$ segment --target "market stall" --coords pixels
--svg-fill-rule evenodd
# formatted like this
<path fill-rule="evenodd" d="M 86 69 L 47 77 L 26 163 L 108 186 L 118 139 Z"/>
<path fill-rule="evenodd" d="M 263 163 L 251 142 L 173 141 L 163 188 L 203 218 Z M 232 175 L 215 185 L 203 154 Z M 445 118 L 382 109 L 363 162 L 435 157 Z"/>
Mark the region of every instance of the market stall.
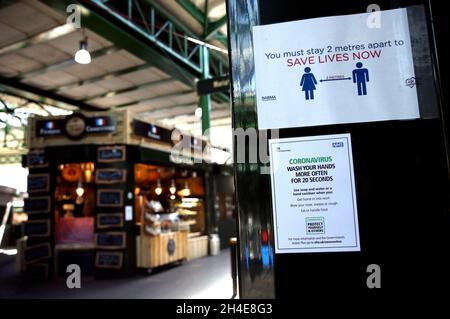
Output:
<path fill-rule="evenodd" d="M 208 236 L 215 222 L 214 204 L 213 169 L 216 165 L 204 163 L 209 159 L 208 143 L 204 140 L 132 118 L 127 111 L 112 113 L 73 114 L 67 117 L 41 118 L 31 118 L 29 125 L 29 143 L 31 150 L 24 160 L 24 166 L 29 167 L 28 188 L 29 197 L 25 201 L 25 211 L 28 215 L 28 220 L 24 225 L 24 235 L 28 236 L 22 252 L 24 273 L 40 274 L 45 277 L 65 274 L 67 265 L 73 263 L 81 265 L 84 274 L 94 274 L 98 277 L 131 274 L 139 268 L 150 270 L 160 266 L 208 255 Z"/>

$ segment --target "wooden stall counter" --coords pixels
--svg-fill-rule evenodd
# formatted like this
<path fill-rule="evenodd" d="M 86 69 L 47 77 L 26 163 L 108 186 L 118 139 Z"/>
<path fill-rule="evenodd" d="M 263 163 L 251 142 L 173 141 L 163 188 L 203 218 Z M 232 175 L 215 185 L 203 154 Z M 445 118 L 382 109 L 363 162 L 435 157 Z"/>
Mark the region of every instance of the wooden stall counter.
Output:
<path fill-rule="evenodd" d="M 152 268 L 176 262 L 181 262 L 187 259 L 188 231 L 177 231 L 175 232 L 162 233 L 157 235 L 143 235 L 137 237 L 137 266 L 141 268 L 146 268 L 151 271 Z"/>

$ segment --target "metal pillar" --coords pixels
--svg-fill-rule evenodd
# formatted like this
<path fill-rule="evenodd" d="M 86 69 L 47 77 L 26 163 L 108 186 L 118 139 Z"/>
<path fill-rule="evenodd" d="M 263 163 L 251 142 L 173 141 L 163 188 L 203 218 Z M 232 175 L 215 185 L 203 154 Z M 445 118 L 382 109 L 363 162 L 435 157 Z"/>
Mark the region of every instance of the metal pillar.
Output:
<path fill-rule="evenodd" d="M 211 95 L 207 94 L 209 95 L 204 95 L 200 96 L 199 106 L 202 110 L 202 132 L 204 136 L 208 129 L 209 131 L 210 125 L 211 99 Z M 207 46 L 202 46 L 201 49 L 202 73 L 202 79 L 208 79 L 210 76 L 209 53 Z"/>

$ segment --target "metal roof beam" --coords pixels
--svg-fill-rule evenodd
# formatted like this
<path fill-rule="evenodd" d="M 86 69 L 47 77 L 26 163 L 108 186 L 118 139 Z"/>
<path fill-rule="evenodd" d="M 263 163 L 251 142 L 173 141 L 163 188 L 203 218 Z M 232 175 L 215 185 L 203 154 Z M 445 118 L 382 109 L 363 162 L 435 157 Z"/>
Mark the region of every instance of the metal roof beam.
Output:
<path fill-rule="evenodd" d="M 135 101 L 128 103 L 120 105 L 117 105 L 116 108 L 130 107 L 130 110 L 134 111 L 135 109 L 144 108 L 144 109 L 149 106 L 138 105 L 140 104 L 149 103 L 165 99 L 167 99 L 185 96 L 185 95 L 195 93 L 195 91 L 189 90 L 190 91 L 186 91 L 178 93 L 172 93 L 164 95 L 162 95 L 147 99 L 138 101 Z"/>
<path fill-rule="evenodd" d="M 90 97 L 84 100 L 85 101 L 91 101 L 95 99 L 102 98 L 106 98 L 114 96 L 121 94 L 127 93 L 143 89 L 148 89 L 156 87 L 160 85 L 162 85 L 176 82 L 177 80 L 170 78 L 171 79 L 167 79 L 158 81 L 154 81 L 143 84 L 122 89 L 113 91 L 109 91 L 109 92 Z"/>
<path fill-rule="evenodd" d="M 0 56 L 10 53 L 12 53 L 25 48 L 55 39 L 73 32 L 76 30 L 71 24 L 65 24 L 53 28 L 49 30 L 40 33 L 4 47 L 0 49 Z"/>
<path fill-rule="evenodd" d="M 153 119 L 158 120 L 164 118 L 169 118 L 182 115 L 182 114 L 186 114 L 193 113 L 193 111 L 197 108 L 197 104 L 189 104 L 185 105 L 180 105 L 172 106 L 170 110 L 171 110 L 171 114 L 170 115 L 161 113 L 167 112 L 167 109 L 156 109 L 149 112 L 142 113 L 142 116 L 150 117 Z"/>
<path fill-rule="evenodd" d="M 89 84 L 106 80 L 121 76 L 127 74 L 151 68 L 152 67 L 146 64 L 142 64 L 142 65 L 135 66 L 116 71 L 105 74 L 104 74 L 83 80 L 79 81 L 75 81 L 55 88 L 54 91 L 61 91 L 63 90 L 75 88 L 79 86 Z"/>
<path fill-rule="evenodd" d="M 24 73 L 14 78 L 17 80 L 21 80 L 27 77 L 34 77 L 42 74 L 46 72 L 63 68 L 76 64 L 74 58 L 69 58 L 71 59 L 66 60 L 34 70 Z M 91 55 L 92 60 L 104 56 L 117 52 L 118 48 L 113 46 L 105 48 L 94 51 Z"/>
<path fill-rule="evenodd" d="M 83 110 L 90 111 L 96 111 L 107 110 L 104 108 L 102 108 L 92 105 L 60 95 L 50 91 L 41 89 L 24 83 L 11 78 L 0 76 L 0 88 L 7 93 L 33 101 L 39 102 L 64 108 L 60 103 L 66 104 L 68 105 L 77 107 Z"/>

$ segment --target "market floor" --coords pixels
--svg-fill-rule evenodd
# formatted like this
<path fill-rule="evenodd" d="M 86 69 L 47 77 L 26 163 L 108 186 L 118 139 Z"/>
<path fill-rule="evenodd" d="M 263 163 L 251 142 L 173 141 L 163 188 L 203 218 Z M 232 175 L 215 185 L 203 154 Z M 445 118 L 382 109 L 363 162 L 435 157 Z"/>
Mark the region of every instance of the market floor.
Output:
<path fill-rule="evenodd" d="M 232 282 L 229 250 L 224 250 L 217 256 L 210 256 L 186 262 L 180 266 L 176 266 L 148 275 L 137 275 L 123 279 L 105 279 L 97 280 L 91 277 L 82 279 L 82 285 L 80 289 L 67 289 L 65 278 L 59 278 L 51 282 L 41 283 L 33 283 L 25 282 L 21 276 L 16 273 L 14 256 L 10 256 L 10 262 L 0 265 L 0 299 L 31 299 L 35 298 L 44 299 L 60 298 L 111 299 L 213 299 L 229 299 L 232 295 Z"/>

